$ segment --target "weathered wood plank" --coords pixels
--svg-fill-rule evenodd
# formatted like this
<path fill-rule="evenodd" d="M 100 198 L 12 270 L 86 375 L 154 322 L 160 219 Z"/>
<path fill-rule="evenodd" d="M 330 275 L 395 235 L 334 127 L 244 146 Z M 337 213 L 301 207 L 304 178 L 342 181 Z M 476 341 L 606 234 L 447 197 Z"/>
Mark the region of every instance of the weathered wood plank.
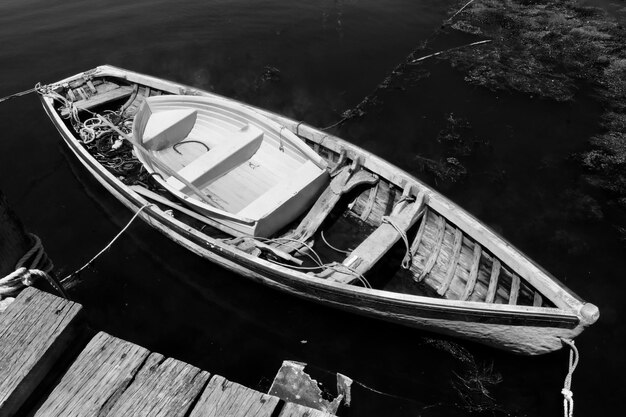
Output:
<path fill-rule="evenodd" d="M 425 266 L 415 280 L 419 282 L 423 280 L 426 275 L 429 274 L 436 263 L 441 249 L 445 234 L 446 228 L 446 219 L 442 216 L 438 216 L 437 221 L 437 228 L 436 232 L 435 243 L 430 254 Z"/>
<path fill-rule="evenodd" d="M 367 203 L 361 214 L 360 219 L 363 221 L 367 221 L 374 206 L 376 201 L 376 197 L 380 186 L 380 181 L 377 181 L 375 187 L 369 190 L 369 194 Z M 378 176 L 374 175 L 376 178 Z"/>
<path fill-rule="evenodd" d="M 485 301 L 487 303 L 493 303 L 497 291 L 498 285 L 498 281 L 501 268 L 501 262 L 496 258 L 494 258 L 493 261 L 489 285 Z"/>
<path fill-rule="evenodd" d="M 474 248 L 470 273 L 466 285 L 465 290 L 461 298 L 462 301 L 468 300 L 470 296 L 474 290 L 479 270 L 482 251 L 482 247 L 476 242 L 474 245 Z"/>
<path fill-rule="evenodd" d="M 82 307 L 77 304 L 33 288 L 26 288 L 0 317 L 0 416 L 12 416 L 42 380 L 76 335 Z"/>
<path fill-rule="evenodd" d="M 414 257 L 416 253 L 417 254 L 422 238 L 424 234 L 429 215 L 429 210 L 426 206 L 422 219 L 415 237 L 411 245 L 410 249 L 411 255 L 412 253 Z"/>
<path fill-rule="evenodd" d="M 285 403 L 285 404 L 278 417 L 333 417 L 334 415 L 330 413 L 317 410 L 302 406 L 298 404 L 292 403 Z"/>
<path fill-rule="evenodd" d="M 519 296 L 520 282 L 520 277 L 516 274 L 513 273 L 512 277 L 511 286 L 509 297 L 509 305 L 513 305 L 517 304 L 518 294 Z"/>
<path fill-rule="evenodd" d="M 322 224 L 339 201 L 343 195 L 358 186 L 367 184 L 372 186 L 379 179 L 367 171 L 358 170 L 358 166 L 344 166 L 332 180 L 329 185 L 323 192 L 296 229 L 278 239 L 279 243 L 273 245 L 288 253 L 292 252 L 302 247 L 302 242 L 305 242 L 311 238 Z M 281 242 L 281 238 L 286 240 Z"/>
<path fill-rule="evenodd" d="M 370 270 L 393 246 L 401 237 L 401 230 L 404 234 L 415 223 L 424 212 L 422 209 L 425 203 L 423 193 L 420 193 L 415 202 L 409 203 L 404 203 L 390 215 L 388 221 L 382 224 L 355 249 L 351 252 L 343 263 L 350 271 L 342 272 L 344 271 L 334 270 L 327 275 L 323 273 L 319 276 L 327 276 L 327 279 L 334 282 L 349 283 L 356 279 L 355 274 L 363 274 Z"/>
<path fill-rule="evenodd" d="M 101 332 L 94 337 L 72 365 L 46 400 L 34 415 L 43 417 L 68 416 L 95 417 L 106 416 L 107 412 L 133 380 L 149 355 L 149 350 Z"/>
<path fill-rule="evenodd" d="M 202 391 L 208 381 L 210 374 L 186 363 L 170 358 L 166 359 L 158 353 L 152 353 L 140 370 L 136 377 L 107 413 L 107 417 L 117 416 L 150 417 L 186 416 L 191 406 Z M 98 417 L 105 417 L 103 413 Z"/>
<path fill-rule="evenodd" d="M 121 86 L 121 87 L 102 92 L 89 98 L 84 98 L 81 100 L 75 102 L 74 105 L 80 110 L 88 110 L 108 102 L 128 97 L 132 94 L 134 88 L 127 86 Z M 61 112 L 62 116 L 67 116 L 69 114 L 69 110 L 64 108 Z"/>
<path fill-rule="evenodd" d="M 280 400 L 276 397 L 258 392 L 228 380 L 216 374 L 209 382 L 196 405 L 191 412 L 190 417 L 219 417 L 223 416 L 234 417 L 271 417 Z M 307 407 L 306 411 L 311 411 Z"/>
<path fill-rule="evenodd" d="M 453 250 L 449 260 L 448 270 L 447 270 L 445 278 L 441 286 L 437 291 L 439 295 L 443 295 L 447 292 L 454 277 L 460 256 L 462 247 L 463 238 L 463 234 L 461 230 L 455 227 L 455 234 L 454 239 Z"/>
<path fill-rule="evenodd" d="M 543 304 L 543 298 L 541 294 L 537 291 L 535 291 L 534 294 L 533 302 L 533 306 L 538 307 L 542 306 Z"/>

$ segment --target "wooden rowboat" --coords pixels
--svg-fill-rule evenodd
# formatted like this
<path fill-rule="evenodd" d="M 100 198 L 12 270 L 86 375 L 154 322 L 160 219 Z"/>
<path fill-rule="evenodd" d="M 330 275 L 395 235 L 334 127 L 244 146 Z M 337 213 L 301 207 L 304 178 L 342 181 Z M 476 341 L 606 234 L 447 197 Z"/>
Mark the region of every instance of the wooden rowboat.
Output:
<path fill-rule="evenodd" d="M 183 85 L 110 66 L 102 66 L 40 88 L 42 105 L 72 152 L 103 186 L 152 226 L 195 253 L 265 285 L 324 304 L 389 321 L 467 339 L 521 354 L 541 354 L 560 349 L 564 340 L 570 341 L 600 317 L 598 307 L 583 300 L 511 245 L 458 206 L 407 173 L 363 149 L 307 125 L 270 112 Z M 250 152 L 239 154 L 230 164 L 197 181 L 201 174 L 189 174 L 188 164 L 221 148 L 226 143 L 254 142 L 261 131 L 264 142 Z M 267 182 L 262 190 L 251 184 L 243 196 L 228 196 L 228 188 L 245 187 L 255 168 L 284 174 L 269 182 L 271 175 L 254 177 Z M 211 171 L 229 156 L 199 165 L 199 172 Z M 258 200 L 264 201 L 254 215 L 244 209 Z M 328 241 L 342 241 L 347 251 L 336 250 Z M 223 143 L 208 137 L 221 130 Z M 300 182 L 303 164 L 312 169 Z M 174 143 L 190 142 L 174 150 Z M 132 149 L 141 163 L 129 154 Z M 174 113 L 157 115 L 160 110 Z"/>

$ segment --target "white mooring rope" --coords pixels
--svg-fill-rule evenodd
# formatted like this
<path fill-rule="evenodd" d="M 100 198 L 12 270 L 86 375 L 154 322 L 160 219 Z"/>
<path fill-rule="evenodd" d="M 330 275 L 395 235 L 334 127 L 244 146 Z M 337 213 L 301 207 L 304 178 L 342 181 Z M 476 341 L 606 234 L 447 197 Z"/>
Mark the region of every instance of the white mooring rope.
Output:
<path fill-rule="evenodd" d="M 66 284 L 66 283 L 71 285 L 71 282 L 74 276 L 78 274 L 93 263 L 98 257 L 111 247 L 116 240 L 129 228 L 134 221 L 144 209 L 154 205 L 150 203 L 147 203 L 137 210 L 137 211 L 122 230 L 99 252 L 80 268 L 78 269 L 61 280 L 61 283 Z"/>
<path fill-rule="evenodd" d="M 579 353 L 575 345 L 573 340 L 562 339 L 562 342 L 569 346 L 570 350 L 569 361 L 569 365 L 568 372 L 565 379 L 563 388 L 561 392 L 564 398 L 563 402 L 564 410 L 564 417 L 573 417 L 574 406 L 573 393 L 571 390 L 571 385 L 573 373 L 579 361 Z"/>
<path fill-rule="evenodd" d="M 37 278 L 44 278 L 65 297 L 64 291 L 59 287 L 55 280 L 49 275 L 54 268 L 53 264 L 46 254 L 39 237 L 31 233 L 27 233 L 33 243 L 31 248 L 17 261 L 14 271 L 5 276 L 0 279 L 0 311 L 2 311 L 13 301 L 15 296 L 27 286 L 31 286 Z"/>

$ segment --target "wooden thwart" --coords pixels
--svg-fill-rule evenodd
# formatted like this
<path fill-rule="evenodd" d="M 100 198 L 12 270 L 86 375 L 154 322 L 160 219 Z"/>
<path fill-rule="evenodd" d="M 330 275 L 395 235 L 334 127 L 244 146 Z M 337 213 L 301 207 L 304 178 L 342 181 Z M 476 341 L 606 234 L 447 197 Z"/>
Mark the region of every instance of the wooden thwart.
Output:
<path fill-rule="evenodd" d="M 419 194 L 415 202 L 405 203 L 400 203 L 398 208 L 390 215 L 387 222 L 383 222 L 377 229 L 354 250 L 348 256 L 343 264 L 353 272 L 337 270 L 326 270 L 318 276 L 325 277 L 330 281 L 344 283 L 348 284 L 357 279 L 356 274 L 363 274 L 370 270 L 395 244 L 401 237 L 401 231 L 404 233 L 424 214 L 423 207 L 425 203 L 423 192 Z"/>
<path fill-rule="evenodd" d="M 74 103 L 75 107 L 80 110 L 88 110 L 108 102 L 128 97 L 132 94 L 134 88 L 127 86 L 123 86 L 118 88 L 112 89 L 95 95 L 89 98 L 81 95 L 83 99 Z M 62 109 L 61 114 L 66 117 L 69 113 L 69 109 Z"/>
<path fill-rule="evenodd" d="M 4 313 L 0 314 L 0 416 L 12 416 L 34 390 L 72 342 L 77 332 L 82 308 L 80 305 L 32 288 L 26 288 Z"/>
<path fill-rule="evenodd" d="M 343 195 L 360 185 L 374 185 L 379 179 L 367 171 L 360 170 L 358 160 L 353 165 L 342 167 L 300 223 L 296 229 L 279 238 L 279 243 L 272 245 L 281 249 L 286 252 L 290 253 L 302 248 L 304 243 L 312 237 L 340 200 Z"/>

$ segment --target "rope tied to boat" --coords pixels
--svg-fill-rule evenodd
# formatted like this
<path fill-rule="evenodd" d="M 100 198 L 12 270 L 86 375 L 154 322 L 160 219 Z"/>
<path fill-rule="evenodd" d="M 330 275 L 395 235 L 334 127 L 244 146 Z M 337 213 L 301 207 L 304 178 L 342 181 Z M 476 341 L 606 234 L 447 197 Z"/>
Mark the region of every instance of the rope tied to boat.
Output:
<path fill-rule="evenodd" d="M 280 130 L 279 131 L 279 150 L 282 152 L 284 152 L 284 148 L 282 131 L 286 128 L 285 126 L 281 126 Z"/>
<path fill-rule="evenodd" d="M 137 211 L 122 230 L 100 251 L 86 263 L 80 268 L 65 277 L 61 281 L 61 283 L 71 285 L 75 277 L 86 268 L 92 264 L 96 259 L 112 246 L 115 242 L 131 225 L 143 210 L 154 205 L 150 203 L 147 203 L 137 210 Z"/>
<path fill-rule="evenodd" d="M 389 216 L 382 216 L 382 223 L 386 223 L 391 225 L 398 233 L 403 241 L 405 245 L 406 251 L 402 261 L 401 265 L 403 269 L 408 269 L 411 267 L 413 255 L 409 241 L 406 232 Z M 407 195 L 401 197 L 395 205 L 394 208 L 405 202 L 411 202 L 416 201 L 416 196 Z"/>
<path fill-rule="evenodd" d="M 35 87 L 16 93 L 11 94 L 2 98 L 0 98 L 0 103 L 7 101 L 11 99 L 23 96 L 34 92 L 38 90 L 36 85 Z"/>
<path fill-rule="evenodd" d="M 54 267 L 53 263 L 48 257 L 38 236 L 29 232 L 28 234 L 33 246 L 16 262 L 15 270 L 4 277 L 0 278 L 0 299 L 12 297 L 18 293 L 26 287 L 34 284 L 38 278 L 46 279 L 51 285 L 65 297 L 67 297 L 63 289 L 54 279 L 50 274 Z"/>
<path fill-rule="evenodd" d="M 565 378 L 564 386 L 561 392 L 564 398 L 563 400 L 564 412 L 564 417 L 573 417 L 574 406 L 573 393 L 571 389 L 571 385 L 573 373 L 577 366 L 579 361 L 579 353 L 573 340 L 561 339 L 563 343 L 567 345 L 570 349 L 569 356 L 569 363 L 568 372 Z"/>
<path fill-rule="evenodd" d="M 397 231 L 404 243 L 406 248 L 405 254 L 401 263 L 402 269 L 409 269 L 411 265 L 412 261 L 412 254 L 410 248 L 410 244 L 407 236 L 405 232 L 401 227 L 396 224 L 390 216 L 382 216 L 382 222 L 390 225 Z"/>

